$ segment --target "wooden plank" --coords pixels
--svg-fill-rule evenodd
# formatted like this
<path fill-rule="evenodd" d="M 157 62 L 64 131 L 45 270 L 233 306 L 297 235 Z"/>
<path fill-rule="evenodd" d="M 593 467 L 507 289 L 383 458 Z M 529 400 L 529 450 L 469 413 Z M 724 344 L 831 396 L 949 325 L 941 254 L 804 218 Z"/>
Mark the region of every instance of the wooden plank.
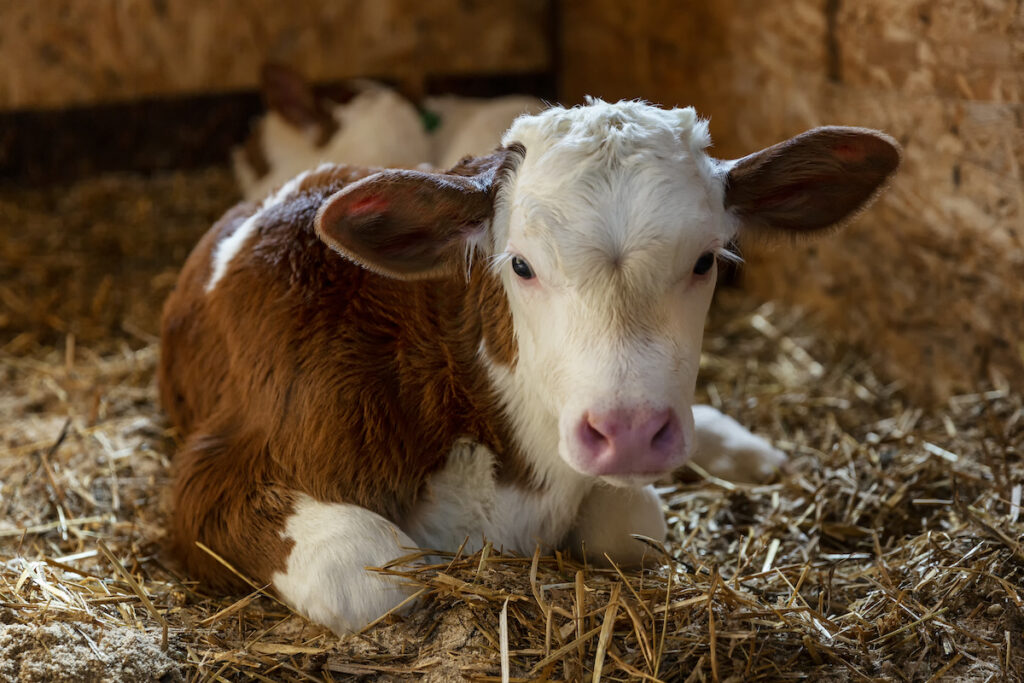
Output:
<path fill-rule="evenodd" d="M 421 79 L 428 74 L 480 74 L 542 72 L 551 67 L 550 0 L 521 0 L 511 3 L 476 0 L 248 0 L 49 0 L 38 2 L 0 1 L 0 109 L 51 108 L 134 100 L 149 97 L 254 89 L 261 64 L 269 60 L 290 63 L 318 82 L 368 75 L 398 79 Z"/>

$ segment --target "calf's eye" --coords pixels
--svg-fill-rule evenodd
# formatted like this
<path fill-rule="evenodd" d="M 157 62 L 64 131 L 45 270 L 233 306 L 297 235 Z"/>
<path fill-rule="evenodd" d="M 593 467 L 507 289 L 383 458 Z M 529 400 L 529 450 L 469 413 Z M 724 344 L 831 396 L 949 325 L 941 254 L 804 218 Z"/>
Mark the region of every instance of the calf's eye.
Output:
<path fill-rule="evenodd" d="M 713 252 L 705 252 L 697 260 L 693 269 L 693 273 L 698 276 L 703 275 L 709 272 L 715 263 L 715 256 Z"/>
<path fill-rule="evenodd" d="M 534 273 L 528 263 L 523 258 L 516 256 L 511 259 L 511 265 L 514 272 L 522 279 L 531 279 L 534 277 Z"/>

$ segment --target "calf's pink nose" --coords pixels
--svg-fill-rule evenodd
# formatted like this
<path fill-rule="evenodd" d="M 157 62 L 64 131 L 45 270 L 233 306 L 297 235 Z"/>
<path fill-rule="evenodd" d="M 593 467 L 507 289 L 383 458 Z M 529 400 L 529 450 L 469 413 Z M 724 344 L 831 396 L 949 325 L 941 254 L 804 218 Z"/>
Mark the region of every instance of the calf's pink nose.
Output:
<path fill-rule="evenodd" d="M 682 430 L 677 416 L 671 408 L 657 410 L 646 408 L 633 409 L 617 409 L 604 412 L 585 412 L 577 428 L 578 451 L 583 468 L 593 475 L 645 474 L 662 472 L 672 467 L 680 457 L 682 448 Z"/>

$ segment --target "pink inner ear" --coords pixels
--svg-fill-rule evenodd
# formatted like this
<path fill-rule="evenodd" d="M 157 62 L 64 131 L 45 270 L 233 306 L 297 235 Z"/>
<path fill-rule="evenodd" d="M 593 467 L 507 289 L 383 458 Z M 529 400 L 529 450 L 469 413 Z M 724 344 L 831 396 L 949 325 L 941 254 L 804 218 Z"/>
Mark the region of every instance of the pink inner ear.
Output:
<path fill-rule="evenodd" d="M 836 157 L 845 162 L 862 162 L 866 156 L 865 150 L 863 146 L 852 144 L 838 144 L 832 147 L 832 152 Z"/>
<path fill-rule="evenodd" d="M 358 215 L 372 213 L 383 213 L 388 207 L 388 201 L 378 196 L 370 196 L 361 198 L 353 202 L 349 205 L 348 212 L 351 215 Z"/>

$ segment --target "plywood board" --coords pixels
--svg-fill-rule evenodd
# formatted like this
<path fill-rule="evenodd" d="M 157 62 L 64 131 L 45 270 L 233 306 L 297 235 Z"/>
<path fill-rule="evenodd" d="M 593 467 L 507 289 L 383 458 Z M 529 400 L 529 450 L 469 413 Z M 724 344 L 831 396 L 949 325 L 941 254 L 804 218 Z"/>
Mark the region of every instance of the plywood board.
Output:
<path fill-rule="evenodd" d="M 0 109 L 64 107 L 153 97 L 255 88 L 261 64 L 268 60 L 288 62 L 316 80 L 329 81 L 367 75 L 413 80 L 426 74 L 477 74 L 545 71 L 550 65 L 549 0 L 522 0 L 511 4 L 476 0 L 230 0 L 47 0 L 43 2 L 0 1 Z"/>

